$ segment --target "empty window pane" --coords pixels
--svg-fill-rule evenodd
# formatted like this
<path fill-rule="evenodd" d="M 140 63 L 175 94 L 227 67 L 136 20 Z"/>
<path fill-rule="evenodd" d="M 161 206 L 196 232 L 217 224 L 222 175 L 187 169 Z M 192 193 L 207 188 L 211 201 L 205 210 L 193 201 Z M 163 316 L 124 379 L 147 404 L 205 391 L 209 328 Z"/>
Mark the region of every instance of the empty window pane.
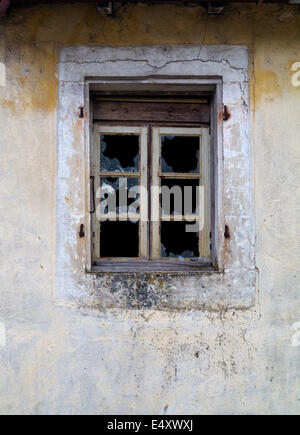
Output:
<path fill-rule="evenodd" d="M 200 140 L 199 136 L 161 136 L 161 171 L 167 173 L 199 173 L 199 168 Z"/>
<path fill-rule="evenodd" d="M 100 257 L 139 257 L 139 222 L 134 223 L 129 221 L 120 222 L 120 221 L 113 222 L 109 221 L 105 221 L 100 223 Z"/>
<path fill-rule="evenodd" d="M 115 135 L 105 135 L 101 135 L 100 160 L 100 167 L 101 171 L 122 172 L 139 172 L 139 135 L 123 135 L 119 134 Z"/>
<path fill-rule="evenodd" d="M 190 224 L 198 225 L 194 222 L 188 223 L 183 221 L 181 222 L 161 222 L 161 256 L 165 258 L 167 257 L 172 258 L 184 259 L 185 258 L 195 258 L 199 257 L 199 232 L 186 232 L 186 226 Z"/>

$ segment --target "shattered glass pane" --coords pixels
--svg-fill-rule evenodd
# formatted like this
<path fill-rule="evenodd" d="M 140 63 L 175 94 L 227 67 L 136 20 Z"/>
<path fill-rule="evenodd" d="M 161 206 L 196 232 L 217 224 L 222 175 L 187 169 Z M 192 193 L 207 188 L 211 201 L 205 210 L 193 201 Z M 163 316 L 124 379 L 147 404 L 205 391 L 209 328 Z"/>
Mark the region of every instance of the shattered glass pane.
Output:
<path fill-rule="evenodd" d="M 195 258 L 199 257 L 199 232 L 186 232 L 186 227 L 187 223 L 183 221 L 181 222 L 169 222 L 161 222 L 161 256 L 164 258 L 176 258 L 180 260 L 184 260 L 184 258 Z"/>
<path fill-rule="evenodd" d="M 199 136 L 161 136 L 161 171 L 167 173 L 199 173 L 200 140 Z"/>
<path fill-rule="evenodd" d="M 199 195 L 198 188 L 200 183 L 199 179 L 186 180 L 182 179 L 165 179 L 161 178 L 161 206 L 163 215 L 188 215 L 195 214 L 199 200 L 198 201 Z"/>
<path fill-rule="evenodd" d="M 100 188 L 101 196 L 100 200 L 101 208 L 101 213 L 139 213 L 139 178 L 123 177 L 118 178 L 108 177 L 100 177 Z"/>
<path fill-rule="evenodd" d="M 107 135 L 101 135 L 100 158 L 100 171 L 121 172 L 139 172 L 139 135 L 123 135 L 119 134 L 113 135 Z"/>
<path fill-rule="evenodd" d="M 100 257 L 139 257 L 139 222 L 134 223 L 127 221 L 118 221 L 114 222 L 108 221 L 100 223 Z"/>

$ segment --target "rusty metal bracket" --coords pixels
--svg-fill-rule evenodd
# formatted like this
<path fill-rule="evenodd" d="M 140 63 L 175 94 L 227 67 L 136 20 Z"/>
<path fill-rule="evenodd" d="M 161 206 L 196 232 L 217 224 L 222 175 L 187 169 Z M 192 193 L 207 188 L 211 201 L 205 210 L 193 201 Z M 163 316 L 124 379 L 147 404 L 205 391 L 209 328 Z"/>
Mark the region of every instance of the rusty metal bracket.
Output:
<path fill-rule="evenodd" d="M 230 233 L 229 226 L 227 225 L 225 225 L 224 237 L 226 238 L 230 238 Z"/>
<path fill-rule="evenodd" d="M 82 238 L 85 236 L 84 228 L 84 224 L 81 224 L 80 226 L 79 237 Z"/>
<path fill-rule="evenodd" d="M 84 107 L 82 106 L 81 105 L 78 109 L 78 117 L 82 119 L 83 117 L 84 119 Z"/>
<path fill-rule="evenodd" d="M 226 105 L 223 105 L 223 121 L 225 121 L 229 120 L 231 115 L 230 114 Z"/>

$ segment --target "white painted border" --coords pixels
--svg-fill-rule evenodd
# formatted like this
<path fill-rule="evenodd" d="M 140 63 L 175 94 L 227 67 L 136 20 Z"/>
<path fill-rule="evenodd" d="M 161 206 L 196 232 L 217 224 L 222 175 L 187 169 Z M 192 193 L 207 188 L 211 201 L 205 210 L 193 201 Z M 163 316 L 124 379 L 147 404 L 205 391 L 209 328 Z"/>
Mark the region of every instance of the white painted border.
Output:
<path fill-rule="evenodd" d="M 219 101 L 227 105 L 232 117 L 225 123 L 218 124 L 218 160 L 217 188 L 218 214 L 217 222 L 218 246 L 218 259 L 225 274 L 212 280 L 214 289 L 211 293 L 228 304 L 248 305 L 253 302 L 255 291 L 255 277 L 251 155 L 249 127 L 248 58 L 247 46 L 145 46 L 143 47 L 64 47 L 61 52 L 59 66 L 58 156 L 57 190 L 57 239 L 56 262 L 56 296 L 65 299 L 87 297 L 94 283 L 92 275 L 86 274 L 85 269 L 90 260 L 87 248 L 78 238 L 77 231 L 81 223 L 85 221 L 88 210 L 88 186 L 86 182 L 89 168 L 89 145 L 87 140 L 90 132 L 90 128 L 87 109 L 85 121 L 78 119 L 78 106 L 84 106 L 88 109 L 88 91 L 91 83 L 107 84 L 132 82 L 149 84 L 153 83 L 180 84 L 214 84 L 219 90 Z M 227 223 L 231 229 L 230 250 L 224 252 L 223 224 Z M 196 297 L 201 299 L 201 294 L 196 292 Z M 230 282 L 229 286 L 224 282 Z"/>

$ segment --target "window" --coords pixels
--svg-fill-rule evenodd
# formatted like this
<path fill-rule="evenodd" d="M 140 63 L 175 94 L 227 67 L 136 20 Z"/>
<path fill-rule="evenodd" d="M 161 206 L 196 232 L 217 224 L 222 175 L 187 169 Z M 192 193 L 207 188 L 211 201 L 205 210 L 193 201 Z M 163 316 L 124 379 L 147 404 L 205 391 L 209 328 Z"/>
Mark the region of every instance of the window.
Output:
<path fill-rule="evenodd" d="M 253 212 L 250 128 L 249 75 L 249 54 L 246 46 L 161 46 L 111 47 L 98 46 L 62 47 L 59 62 L 59 91 L 57 148 L 56 229 L 55 297 L 62 302 L 78 301 L 87 308 L 140 308 L 192 310 L 253 306 L 256 294 L 255 281 L 256 277 L 254 252 L 255 246 Z M 98 257 L 91 251 L 97 236 L 95 213 L 90 213 L 99 202 L 96 188 L 93 202 L 91 176 L 99 177 L 94 169 L 94 147 L 92 141 L 97 136 L 96 127 L 147 127 L 147 181 L 151 175 L 154 128 L 197 128 L 209 130 L 210 186 L 210 221 L 211 267 L 196 259 L 180 259 L 165 257 L 159 259 L 127 257 Z M 151 248 L 152 230 L 148 221 L 147 228 L 148 253 Z M 230 115 L 226 121 L 223 116 L 225 104 Z M 160 274 L 134 273 L 140 271 L 154 271 Z M 225 225 L 229 230 L 230 238 L 225 238 Z M 82 111 L 78 111 L 79 106 L 85 108 L 82 119 Z M 148 200 L 148 212 L 151 213 L 151 204 Z"/>
<path fill-rule="evenodd" d="M 93 259 L 110 259 L 121 260 L 125 258 L 136 259 L 147 258 L 148 237 L 147 226 L 148 217 L 147 198 L 147 127 L 140 127 L 100 126 L 95 128 L 95 155 L 93 159 L 93 179 L 94 187 L 93 192 L 98 200 L 94 218 L 93 239 Z"/>
<path fill-rule="evenodd" d="M 188 270 L 211 265 L 211 214 L 210 183 L 211 177 L 209 127 L 209 105 L 207 100 L 188 102 L 180 100 L 114 100 L 97 99 L 94 108 L 94 115 L 103 119 L 94 121 L 91 173 L 92 219 L 92 251 L 93 265 L 101 270 Z"/>
<path fill-rule="evenodd" d="M 152 258 L 159 259 L 199 260 L 205 263 L 210 257 L 210 243 L 209 239 L 210 227 L 209 199 L 210 195 L 209 180 L 209 141 L 208 128 L 170 128 L 154 127 L 152 135 L 153 139 L 152 166 L 152 182 L 151 186 L 153 190 L 151 207 L 152 207 L 151 221 L 152 231 Z"/>

